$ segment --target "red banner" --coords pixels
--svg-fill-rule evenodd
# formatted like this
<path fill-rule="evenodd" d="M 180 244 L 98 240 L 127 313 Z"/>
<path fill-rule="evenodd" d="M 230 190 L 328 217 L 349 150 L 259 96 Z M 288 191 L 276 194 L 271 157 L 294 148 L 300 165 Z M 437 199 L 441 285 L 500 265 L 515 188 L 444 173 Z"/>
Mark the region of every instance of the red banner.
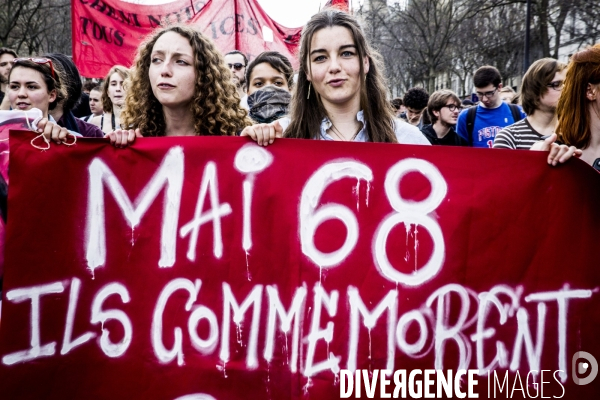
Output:
<path fill-rule="evenodd" d="M 600 378 L 582 385 L 594 371 L 593 357 L 600 357 L 600 270 L 597 265 L 600 258 L 600 175 L 579 160 L 554 169 L 545 164 L 545 154 L 531 152 L 281 139 L 264 149 L 241 137 L 142 138 L 129 149 L 115 149 L 103 139 L 79 139 L 75 147 L 55 146 L 43 153 L 30 145 L 33 133 L 11 132 L 10 188 L 0 342 L 1 398 L 172 399 L 254 399 L 339 398 L 344 370 L 368 372 L 405 370 L 404 388 L 412 386 L 412 370 L 476 370 L 474 392 L 483 398 L 530 398 L 534 393 L 572 399 L 591 399 L 600 396 Z"/>
<path fill-rule="evenodd" d="M 348 12 L 349 10 L 349 0 L 329 0 L 325 5 L 324 7 L 328 7 L 337 8 L 344 11 Z"/>
<path fill-rule="evenodd" d="M 214 41 L 219 49 L 224 53 L 236 49 L 246 53 L 250 59 L 264 51 L 271 50 L 278 51 L 285 55 L 297 66 L 295 51 L 298 44 L 301 28 L 286 28 L 272 20 L 255 0 L 174 0 L 161 5 L 147 6 L 132 1 L 112 0 L 72 0 L 73 46 L 73 58 L 82 75 L 88 77 L 103 78 L 112 66 L 118 64 L 130 67 L 137 49 L 143 39 L 161 24 L 188 23 L 195 26 Z"/>
<path fill-rule="evenodd" d="M 3 179 L 8 185 L 9 179 L 8 175 L 9 157 L 9 134 L 10 130 L 31 129 L 36 121 L 42 118 L 42 112 L 38 109 L 33 109 L 28 111 L 10 110 L 0 110 L 0 179 Z M 0 217 L 0 281 L 2 280 L 4 267 L 4 255 L 5 233 L 6 228 L 4 219 Z M 4 215 L 5 210 L 1 211 Z"/>

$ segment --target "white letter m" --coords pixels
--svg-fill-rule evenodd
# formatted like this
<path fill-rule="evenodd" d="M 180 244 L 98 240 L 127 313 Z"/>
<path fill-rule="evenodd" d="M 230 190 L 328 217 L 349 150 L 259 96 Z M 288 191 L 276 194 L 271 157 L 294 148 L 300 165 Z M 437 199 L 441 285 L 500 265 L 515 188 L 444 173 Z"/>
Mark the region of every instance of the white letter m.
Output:
<path fill-rule="evenodd" d="M 184 162 L 183 149 L 177 145 L 168 151 L 158 169 L 136 199 L 134 206 L 123 187 L 110 168 L 100 158 L 95 158 L 88 167 L 89 177 L 88 205 L 86 227 L 86 258 L 89 268 L 93 273 L 96 268 L 105 264 L 106 258 L 106 244 L 104 183 L 112 194 L 130 227 L 135 228 L 163 187 L 166 186 L 164 198 L 159 267 L 171 267 L 175 264 L 177 231 L 184 172 Z"/>

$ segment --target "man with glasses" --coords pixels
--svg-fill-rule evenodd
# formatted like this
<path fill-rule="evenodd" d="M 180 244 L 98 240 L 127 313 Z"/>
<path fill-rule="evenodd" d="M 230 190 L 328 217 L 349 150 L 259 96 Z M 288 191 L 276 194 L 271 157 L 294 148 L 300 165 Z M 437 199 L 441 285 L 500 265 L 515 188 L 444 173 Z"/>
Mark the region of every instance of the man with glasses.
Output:
<path fill-rule="evenodd" d="M 447 90 L 440 90 L 433 93 L 429 98 L 427 106 L 427 111 L 432 122 L 432 125 L 425 125 L 421 131 L 430 142 L 433 145 L 468 146 L 468 143 L 462 138 L 456 134 L 454 127 L 457 122 L 458 116 L 462 108 L 460 99 L 453 91 Z"/>
<path fill-rule="evenodd" d="M 556 109 L 566 75 L 566 64 L 551 58 L 544 58 L 533 63 L 523 77 L 521 89 L 521 99 L 523 108 L 528 116 L 522 120 L 501 130 L 495 138 L 493 148 L 520 149 L 530 149 L 535 142 L 543 140 L 543 136 L 550 135 L 554 132 L 557 122 Z"/>
<path fill-rule="evenodd" d="M 490 66 L 483 66 L 476 71 L 473 78 L 476 93 L 480 100 L 479 105 L 463 111 L 459 116 L 456 129 L 457 133 L 468 142 L 470 146 L 477 147 L 492 148 L 495 136 L 501 129 L 518 121 L 526 117 L 526 115 L 518 106 L 503 102 L 499 92 L 502 87 L 500 72 L 494 67 Z"/>
<path fill-rule="evenodd" d="M 0 104 L 2 104 L 7 88 L 8 82 L 8 78 L 10 71 L 12 67 L 12 61 L 17 58 L 17 54 L 14 50 L 7 48 L 2 47 L 0 50 Z M 4 108 L 0 107 L 0 109 L 8 109 L 9 107 Z"/>
<path fill-rule="evenodd" d="M 237 91 L 240 97 L 242 106 L 247 108 L 247 96 L 245 92 L 245 87 L 246 81 L 245 77 L 246 73 L 246 69 L 248 62 L 246 55 L 241 52 L 236 50 L 226 53 L 224 57 L 226 66 L 229 68 L 232 73 L 232 82 L 236 85 Z"/>

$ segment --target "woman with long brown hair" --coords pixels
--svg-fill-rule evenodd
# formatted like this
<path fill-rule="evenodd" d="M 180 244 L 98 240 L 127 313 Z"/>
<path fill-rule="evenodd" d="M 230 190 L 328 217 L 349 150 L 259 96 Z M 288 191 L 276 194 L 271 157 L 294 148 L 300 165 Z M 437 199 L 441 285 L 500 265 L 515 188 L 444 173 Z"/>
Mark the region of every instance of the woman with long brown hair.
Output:
<path fill-rule="evenodd" d="M 569 63 L 563 89 L 557 107 L 558 124 L 556 130 L 559 140 L 569 146 L 573 146 L 582 149 L 581 159 L 593 166 L 596 160 L 599 164 L 597 169 L 600 169 L 600 43 L 574 54 Z"/>
<path fill-rule="evenodd" d="M 242 135 L 250 136 L 260 145 L 268 145 L 277 137 L 332 140 L 345 141 L 403 143 L 430 145 L 428 141 L 417 128 L 395 118 L 391 107 L 386 97 L 386 86 L 382 71 L 381 57 L 370 46 L 361 27 L 355 17 L 335 9 L 326 9 L 312 17 L 303 29 L 299 55 L 300 65 L 296 90 L 292 99 L 290 117 L 268 124 L 260 124 L 244 129 Z"/>
<path fill-rule="evenodd" d="M 136 136 L 155 136 L 236 135 L 246 126 L 252 124 L 246 113 L 239 105 L 239 98 L 221 54 L 210 40 L 193 28 L 185 26 L 173 26 L 157 30 L 140 46 L 130 79 L 125 102 L 125 107 L 121 115 L 121 125 L 130 129 L 116 131 L 107 135 L 116 146 L 125 146 L 134 140 Z"/>

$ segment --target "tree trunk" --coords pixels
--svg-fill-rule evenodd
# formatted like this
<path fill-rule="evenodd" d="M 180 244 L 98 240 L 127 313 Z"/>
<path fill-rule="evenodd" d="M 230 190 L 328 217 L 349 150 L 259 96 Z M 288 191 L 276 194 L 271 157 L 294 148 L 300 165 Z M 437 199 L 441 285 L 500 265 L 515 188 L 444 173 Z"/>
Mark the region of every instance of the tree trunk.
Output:
<path fill-rule="evenodd" d="M 550 47 L 548 31 L 548 24 L 549 0 L 539 0 L 537 10 L 538 10 L 539 24 L 539 29 L 542 48 L 543 53 L 543 57 L 550 57 Z"/>

